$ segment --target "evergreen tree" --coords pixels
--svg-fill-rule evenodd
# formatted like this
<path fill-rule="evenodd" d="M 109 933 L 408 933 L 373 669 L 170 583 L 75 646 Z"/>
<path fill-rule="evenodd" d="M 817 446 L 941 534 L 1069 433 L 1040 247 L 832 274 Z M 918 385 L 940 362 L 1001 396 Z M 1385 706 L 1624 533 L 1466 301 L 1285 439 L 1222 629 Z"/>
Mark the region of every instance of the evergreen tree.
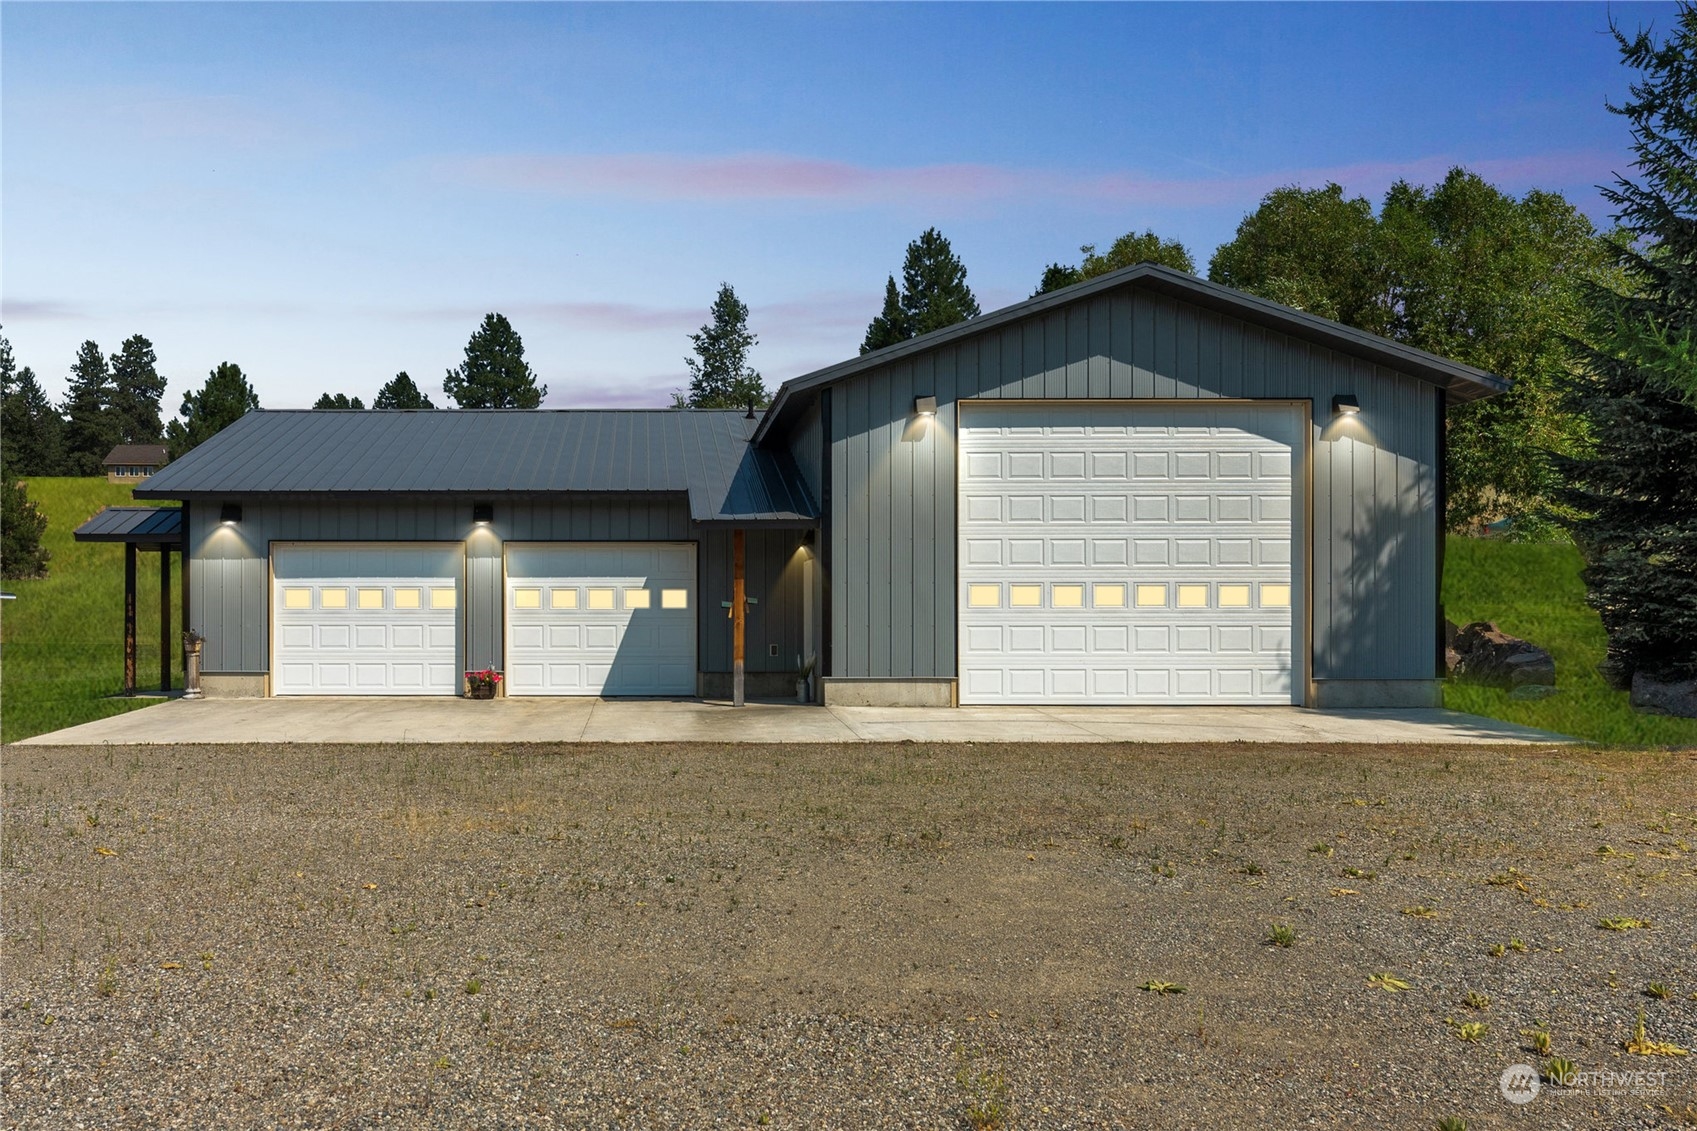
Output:
<path fill-rule="evenodd" d="M 48 521 L 28 498 L 26 485 L 19 481 L 9 466 L 0 467 L 0 578 L 15 579 L 39 577 L 45 574 L 50 554 L 40 546 Z"/>
<path fill-rule="evenodd" d="M 902 287 L 898 296 L 893 276 L 887 284 L 884 309 L 870 324 L 860 352 L 865 353 L 976 317 L 981 310 L 966 280 L 966 268 L 952 250 L 948 240 L 935 228 L 930 228 L 909 244 L 904 258 Z"/>
<path fill-rule="evenodd" d="M 120 425 L 110 406 L 114 390 L 109 366 L 97 343 L 91 340 L 82 343 L 72 369 L 64 407 L 67 475 L 94 476 L 104 474 L 102 460 L 120 440 Z"/>
<path fill-rule="evenodd" d="M 0 336 L 0 462 L 20 476 L 53 476 L 61 473 L 63 458 L 63 421 L 41 388 L 31 367 L 17 369 L 9 341 Z"/>
<path fill-rule="evenodd" d="M 1602 671 L 1617 686 L 1628 686 L 1635 674 L 1662 681 L 1697 680 L 1697 365 L 1690 352 L 1697 329 L 1697 189 L 1691 155 L 1697 151 L 1697 8 L 1680 7 L 1676 30 L 1660 45 L 1644 30 L 1629 39 L 1611 24 L 1624 61 L 1641 75 L 1625 105 L 1609 108 L 1631 122 L 1638 178 L 1621 177 L 1602 193 L 1617 209 L 1624 237 L 1610 242 L 1624 285 L 1586 287 L 1589 322 L 1585 341 L 1574 343 L 1578 364 L 1569 386 L 1571 401 L 1588 423 L 1593 447 L 1587 455 L 1558 461 L 1571 482 L 1570 499 L 1581 513 L 1569 526 L 1585 557 L 1588 600 L 1599 612 L 1610 640 Z"/>
<path fill-rule="evenodd" d="M 364 410 L 365 406 L 360 398 L 356 396 L 350 399 L 346 394 L 340 393 L 335 394 L 323 393 L 313 406 L 313 410 Z"/>
<path fill-rule="evenodd" d="M 463 364 L 448 371 L 443 383 L 444 392 L 463 409 L 536 409 L 547 394 L 547 387 L 536 385 L 536 375 L 525 361 L 522 339 L 504 315 L 490 312 L 467 342 Z"/>
<path fill-rule="evenodd" d="M 730 283 L 723 283 L 711 307 L 711 320 L 697 333 L 689 335 L 697 356 L 684 359 L 691 377 L 688 392 L 675 397 L 674 407 L 707 408 L 729 408 L 764 407 L 771 399 L 759 373 L 747 364 L 748 352 L 759 340 L 747 327 L 748 307 L 738 299 Z"/>
<path fill-rule="evenodd" d="M 155 352 L 151 342 L 143 335 L 134 335 L 124 341 L 119 351 L 111 356 L 112 391 L 110 406 L 119 442 L 133 444 L 157 444 L 163 439 L 160 405 L 166 388 L 166 379 L 157 372 Z"/>
<path fill-rule="evenodd" d="M 420 390 L 405 371 L 401 371 L 380 389 L 373 404 L 373 409 L 402 410 L 430 410 L 435 408 L 429 397 Z"/>
<path fill-rule="evenodd" d="M 862 355 L 907 340 L 913 336 L 907 325 L 906 315 L 902 307 L 901 296 L 894 279 L 888 276 L 883 309 L 871 322 L 860 349 Z"/>
<path fill-rule="evenodd" d="M 41 388 L 32 369 L 26 366 L 17 372 L 4 397 L 0 414 L 0 459 L 20 476 L 56 476 L 64 473 L 64 421 Z"/>
<path fill-rule="evenodd" d="M 966 280 L 966 268 L 954 254 L 948 241 L 936 228 L 930 228 L 909 245 L 904 263 L 902 302 L 911 336 L 926 334 L 978 316 L 981 310 Z"/>
<path fill-rule="evenodd" d="M 259 399 L 237 364 L 223 362 L 211 371 L 203 389 L 185 393 L 180 410 L 180 419 L 173 419 L 166 428 L 166 439 L 171 459 L 177 459 L 249 412 L 260 408 Z"/>
<path fill-rule="evenodd" d="M 1129 232 L 1117 239 L 1105 254 L 1097 254 L 1094 244 L 1081 246 L 1082 263 L 1078 268 L 1056 263 L 1046 268 L 1036 294 L 1042 294 L 1123 268 L 1146 262 L 1156 263 L 1190 274 L 1195 274 L 1195 263 L 1190 253 L 1179 240 L 1164 240 L 1150 229 L 1141 233 Z"/>

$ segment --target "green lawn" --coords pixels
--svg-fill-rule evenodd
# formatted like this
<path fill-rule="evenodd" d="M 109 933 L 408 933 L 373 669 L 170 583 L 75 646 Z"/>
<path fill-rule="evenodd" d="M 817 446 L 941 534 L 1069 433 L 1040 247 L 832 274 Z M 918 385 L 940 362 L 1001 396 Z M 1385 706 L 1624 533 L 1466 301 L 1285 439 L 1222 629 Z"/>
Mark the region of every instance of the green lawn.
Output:
<path fill-rule="evenodd" d="M 1641 714 L 1631 707 L 1626 693 L 1610 689 L 1595 669 L 1606 651 L 1606 637 L 1597 613 L 1585 603 L 1585 589 L 1579 577 L 1581 557 L 1571 544 L 1531 544 L 1453 537 L 1447 543 L 1444 579 L 1444 598 L 1446 615 L 1459 626 L 1475 620 L 1492 620 L 1504 631 L 1546 648 L 1556 659 L 1558 695 L 1541 701 L 1511 701 L 1505 691 L 1454 683 L 1445 686 L 1446 707 L 1554 731 L 1610 745 L 1697 745 L 1697 720 Z"/>
<path fill-rule="evenodd" d="M 106 505 L 133 503 L 130 487 L 92 478 L 40 478 L 28 480 L 29 496 L 49 519 L 43 542 L 52 555 L 45 579 L 4 581 L 3 588 L 18 598 L 0 603 L 0 739 L 10 741 L 148 705 L 158 700 L 108 698 L 121 691 L 123 670 L 123 546 L 117 543 L 75 543 L 71 531 Z M 138 684 L 157 688 L 159 671 L 158 554 L 138 554 Z M 181 685 L 178 562 L 173 560 L 173 682 Z"/>

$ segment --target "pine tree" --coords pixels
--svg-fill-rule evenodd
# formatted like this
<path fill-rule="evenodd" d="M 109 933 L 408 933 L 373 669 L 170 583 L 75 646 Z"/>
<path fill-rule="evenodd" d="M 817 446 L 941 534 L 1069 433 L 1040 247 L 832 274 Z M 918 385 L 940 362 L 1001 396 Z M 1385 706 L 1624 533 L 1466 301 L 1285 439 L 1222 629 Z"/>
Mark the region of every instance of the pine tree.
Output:
<path fill-rule="evenodd" d="M 26 485 L 18 480 L 10 466 L 0 468 L 0 578 L 15 579 L 39 577 L 46 573 L 50 554 L 40 546 L 48 521 L 28 498 Z"/>
<path fill-rule="evenodd" d="M 114 390 L 109 366 L 97 343 L 91 340 L 82 343 L 72 369 L 64 407 L 67 473 L 76 476 L 94 476 L 103 474 L 102 460 L 120 440 L 120 424 L 110 407 Z"/>
<path fill-rule="evenodd" d="M 892 276 L 887 284 L 883 311 L 869 325 L 861 350 L 863 354 L 979 316 L 980 308 L 966 280 L 966 268 L 954 254 L 948 240 L 935 228 L 928 229 L 908 245 L 903 266 L 903 282 L 899 294 Z"/>
<path fill-rule="evenodd" d="M 340 393 L 335 394 L 323 393 L 313 406 L 313 410 L 364 410 L 364 405 L 360 397 L 349 398 L 346 394 Z"/>
<path fill-rule="evenodd" d="M 1583 514 L 1569 526 L 1587 561 L 1582 576 L 1610 639 L 1603 672 L 1616 686 L 1629 686 L 1637 675 L 1664 682 L 1697 679 L 1697 365 L 1690 351 L 1697 331 L 1697 185 L 1692 176 L 1692 154 L 1697 151 L 1697 8 L 1682 4 L 1674 34 L 1658 45 L 1645 30 L 1630 38 L 1611 25 L 1624 61 L 1641 75 L 1625 105 L 1609 108 L 1631 122 L 1638 178 L 1621 177 L 1602 193 L 1617 209 L 1624 236 L 1611 243 L 1627 284 L 1615 290 L 1593 285 L 1585 289 L 1590 315 L 1586 342 L 1574 344 L 1578 366 L 1569 388 L 1571 402 L 1589 424 L 1594 449 L 1585 457 L 1557 461 L 1572 486 L 1567 497 Z"/>
<path fill-rule="evenodd" d="M 260 408 L 259 399 L 237 364 L 224 362 L 211 372 L 202 390 L 186 392 L 180 410 L 181 419 L 172 420 L 166 428 L 166 439 L 171 459 L 175 460 L 249 412 Z"/>
<path fill-rule="evenodd" d="M 902 307 L 901 296 L 894 279 L 888 276 L 883 309 L 871 322 L 860 349 L 862 355 L 907 340 L 913 336 L 908 328 L 906 316 Z"/>
<path fill-rule="evenodd" d="M 490 312 L 468 341 L 463 362 L 459 367 L 448 370 L 443 383 L 444 392 L 463 409 L 536 409 L 547 394 L 547 387 L 536 385 L 536 375 L 525 361 L 522 339 L 504 315 Z"/>
<path fill-rule="evenodd" d="M 747 327 L 748 307 L 738 299 L 730 283 L 723 282 L 711 307 L 711 320 L 697 333 L 689 335 L 697 356 L 684 359 L 690 375 L 689 391 L 674 398 L 676 407 L 707 408 L 764 407 L 771 399 L 759 373 L 747 364 L 748 352 L 759 340 Z"/>
<path fill-rule="evenodd" d="M 428 396 L 421 391 L 405 371 L 401 371 L 380 389 L 373 404 L 373 409 L 388 410 L 431 410 L 435 408 Z"/>
<path fill-rule="evenodd" d="M 63 460 L 63 421 L 41 388 L 32 369 L 27 366 L 17 370 L 9 341 L 0 335 L 0 463 L 20 476 L 53 476 L 61 473 Z"/>
<path fill-rule="evenodd" d="M 166 387 L 166 379 L 156 371 L 157 359 L 151 342 L 143 335 L 134 335 L 124 341 L 119 351 L 111 356 L 112 391 L 110 405 L 119 442 L 133 444 L 158 444 L 163 436 L 160 406 Z"/>
<path fill-rule="evenodd" d="M 966 280 L 966 268 L 954 254 L 948 241 L 936 228 L 929 228 L 915 241 L 910 243 L 904 263 L 902 303 L 911 335 L 916 337 L 979 316 L 980 308 Z"/>

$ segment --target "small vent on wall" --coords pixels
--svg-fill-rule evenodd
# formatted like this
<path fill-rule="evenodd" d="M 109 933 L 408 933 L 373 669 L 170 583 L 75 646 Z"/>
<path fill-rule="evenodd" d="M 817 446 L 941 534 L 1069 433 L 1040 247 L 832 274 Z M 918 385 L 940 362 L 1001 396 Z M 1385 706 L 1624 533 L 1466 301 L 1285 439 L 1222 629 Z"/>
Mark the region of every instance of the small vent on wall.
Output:
<path fill-rule="evenodd" d="M 769 647 L 769 656 L 774 657 L 778 655 L 778 644 L 771 644 Z"/>

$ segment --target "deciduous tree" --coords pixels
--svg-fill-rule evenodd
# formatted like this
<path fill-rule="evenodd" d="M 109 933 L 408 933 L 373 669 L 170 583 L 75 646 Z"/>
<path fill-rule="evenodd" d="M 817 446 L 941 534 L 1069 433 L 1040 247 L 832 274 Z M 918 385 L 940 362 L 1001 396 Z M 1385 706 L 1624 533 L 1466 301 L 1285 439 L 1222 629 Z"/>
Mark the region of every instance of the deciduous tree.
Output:
<path fill-rule="evenodd" d="M 1464 531 L 1509 516 L 1523 532 L 1545 529 L 1556 486 L 1547 453 L 1573 451 L 1581 429 L 1554 391 L 1567 360 L 1562 341 L 1581 326 L 1579 281 L 1608 274 L 1602 242 L 1588 220 L 1559 194 L 1533 190 L 1517 200 L 1460 167 L 1431 189 L 1400 182 L 1390 189 L 1376 218 L 1365 198 L 1347 198 L 1335 183 L 1314 191 L 1288 187 L 1269 194 L 1210 262 L 1211 279 L 1475 366 L 1513 381 L 1508 394 L 1451 408 L 1447 418 L 1447 523 Z"/>
<path fill-rule="evenodd" d="M 1046 267 L 1036 294 L 1041 294 L 1091 279 L 1111 271 L 1145 262 L 1152 262 L 1191 274 L 1195 273 L 1194 261 L 1188 249 L 1179 240 L 1162 238 L 1150 229 L 1141 233 L 1129 232 L 1117 239 L 1105 254 L 1098 254 L 1094 244 L 1081 245 L 1082 263 L 1077 266 L 1055 263 Z"/>
<path fill-rule="evenodd" d="M 1320 189 L 1280 188 L 1265 196 L 1257 209 L 1240 222 L 1233 240 L 1217 249 L 1209 264 L 1209 279 L 1304 311 L 1379 334 L 1386 328 L 1385 283 L 1375 239 L 1377 224 L 1370 202 L 1364 197 L 1346 198 L 1340 185 L 1331 183 Z"/>

